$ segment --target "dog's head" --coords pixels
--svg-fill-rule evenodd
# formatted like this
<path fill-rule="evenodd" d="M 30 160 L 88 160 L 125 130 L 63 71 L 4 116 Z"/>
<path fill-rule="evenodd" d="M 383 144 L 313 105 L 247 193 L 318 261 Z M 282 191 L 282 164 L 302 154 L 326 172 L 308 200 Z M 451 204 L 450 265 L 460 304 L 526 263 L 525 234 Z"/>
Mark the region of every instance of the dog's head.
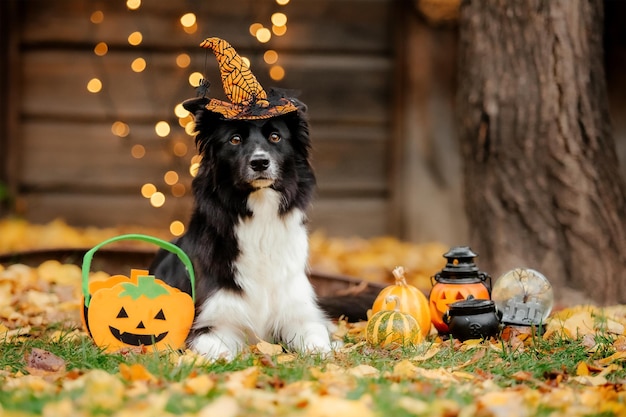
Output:
<path fill-rule="evenodd" d="M 200 99 L 195 102 L 186 103 L 186 108 L 194 114 L 196 126 L 196 144 L 202 157 L 202 162 L 194 183 L 197 192 L 224 192 L 249 193 L 262 188 L 270 187 L 282 193 L 288 204 L 297 197 L 296 194 L 305 194 L 307 204 L 316 181 L 309 160 L 310 147 L 309 130 L 304 105 L 299 106 L 299 110 L 284 115 L 254 120 L 227 120 L 220 114 L 207 110 L 204 106 L 204 101 Z"/>

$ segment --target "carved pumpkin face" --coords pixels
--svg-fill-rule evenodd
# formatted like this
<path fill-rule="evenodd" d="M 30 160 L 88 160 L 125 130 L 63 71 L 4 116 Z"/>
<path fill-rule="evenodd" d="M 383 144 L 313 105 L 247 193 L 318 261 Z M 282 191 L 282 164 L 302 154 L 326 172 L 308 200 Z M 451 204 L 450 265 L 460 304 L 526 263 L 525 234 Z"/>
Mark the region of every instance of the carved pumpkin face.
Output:
<path fill-rule="evenodd" d="M 429 298 L 430 311 L 432 323 L 440 333 L 447 333 L 449 330 L 448 326 L 443 320 L 443 316 L 448 310 L 448 305 L 455 302 L 467 299 L 468 295 L 473 295 L 477 299 L 490 299 L 489 293 L 485 285 L 481 283 L 457 284 L 437 283 L 432 289 Z"/>
<path fill-rule="evenodd" d="M 183 347 L 194 317 L 194 306 L 191 297 L 187 294 L 169 286 L 162 281 L 146 275 L 148 271 L 132 270 L 130 278 L 120 275 L 114 276 L 103 282 L 96 282 L 90 286 L 91 301 L 84 317 L 84 324 L 97 345 L 103 347 L 110 352 L 126 347 L 144 346 L 149 350 L 159 350 L 169 348 L 177 349 Z"/>

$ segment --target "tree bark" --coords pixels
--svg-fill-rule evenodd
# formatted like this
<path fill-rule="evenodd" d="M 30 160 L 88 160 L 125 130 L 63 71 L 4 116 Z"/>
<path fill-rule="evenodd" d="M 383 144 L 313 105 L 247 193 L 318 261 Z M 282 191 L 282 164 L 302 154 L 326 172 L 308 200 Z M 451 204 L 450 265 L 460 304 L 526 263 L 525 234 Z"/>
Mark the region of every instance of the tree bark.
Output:
<path fill-rule="evenodd" d="M 460 12 L 459 79 L 458 104 L 461 147 L 464 164 L 464 195 L 472 247 L 480 254 L 479 266 L 496 277 L 513 267 L 529 267 L 542 272 L 554 286 L 557 299 L 566 303 L 567 288 L 573 288 L 602 305 L 626 301 L 626 185 L 620 175 L 614 140 L 611 135 L 602 51 L 603 9 L 602 0 L 483 0 L 463 2 Z"/>

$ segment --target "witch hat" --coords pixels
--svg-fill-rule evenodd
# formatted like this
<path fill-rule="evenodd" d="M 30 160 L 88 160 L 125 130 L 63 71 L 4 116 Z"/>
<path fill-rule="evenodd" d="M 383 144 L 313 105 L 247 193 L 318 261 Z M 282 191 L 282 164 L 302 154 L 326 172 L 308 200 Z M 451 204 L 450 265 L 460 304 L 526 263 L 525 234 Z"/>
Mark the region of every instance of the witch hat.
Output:
<path fill-rule="evenodd" d="M 188 111 L 193 112 L 203 106 L 206 110 L 221 114 L 225 119 L 234 120 L 253 120 L 270 118 L 299 110 L 294 101 L 279 94 L 274 90 L 270 90 L 269 96 L 259 83 L 249 68 L 231 45 L 221 38 L 212 37 L 204 40 L 199 46 L 212 50 L 218 62 L 224 91 L 230 102 L 219 100 L 214 98 L 208 99 L 203 97 L 186 100 L 183 105 Z"/>

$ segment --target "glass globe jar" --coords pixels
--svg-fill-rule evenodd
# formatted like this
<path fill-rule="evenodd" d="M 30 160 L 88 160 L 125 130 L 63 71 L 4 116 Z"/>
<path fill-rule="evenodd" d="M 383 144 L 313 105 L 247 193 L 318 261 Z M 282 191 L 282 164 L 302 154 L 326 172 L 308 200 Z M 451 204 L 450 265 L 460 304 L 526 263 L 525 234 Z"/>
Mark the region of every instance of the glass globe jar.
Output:
<path fill-rule="evenodd" d="M 553 308 L 554 298 L 552 286 L 545 276 L 536 270 L 525 268 L 516 268 L 501 275 L 493 286 L 491 297 L 502 314 L 502 323 L 506 324 L 531 326 L 543 324 Z"/>

